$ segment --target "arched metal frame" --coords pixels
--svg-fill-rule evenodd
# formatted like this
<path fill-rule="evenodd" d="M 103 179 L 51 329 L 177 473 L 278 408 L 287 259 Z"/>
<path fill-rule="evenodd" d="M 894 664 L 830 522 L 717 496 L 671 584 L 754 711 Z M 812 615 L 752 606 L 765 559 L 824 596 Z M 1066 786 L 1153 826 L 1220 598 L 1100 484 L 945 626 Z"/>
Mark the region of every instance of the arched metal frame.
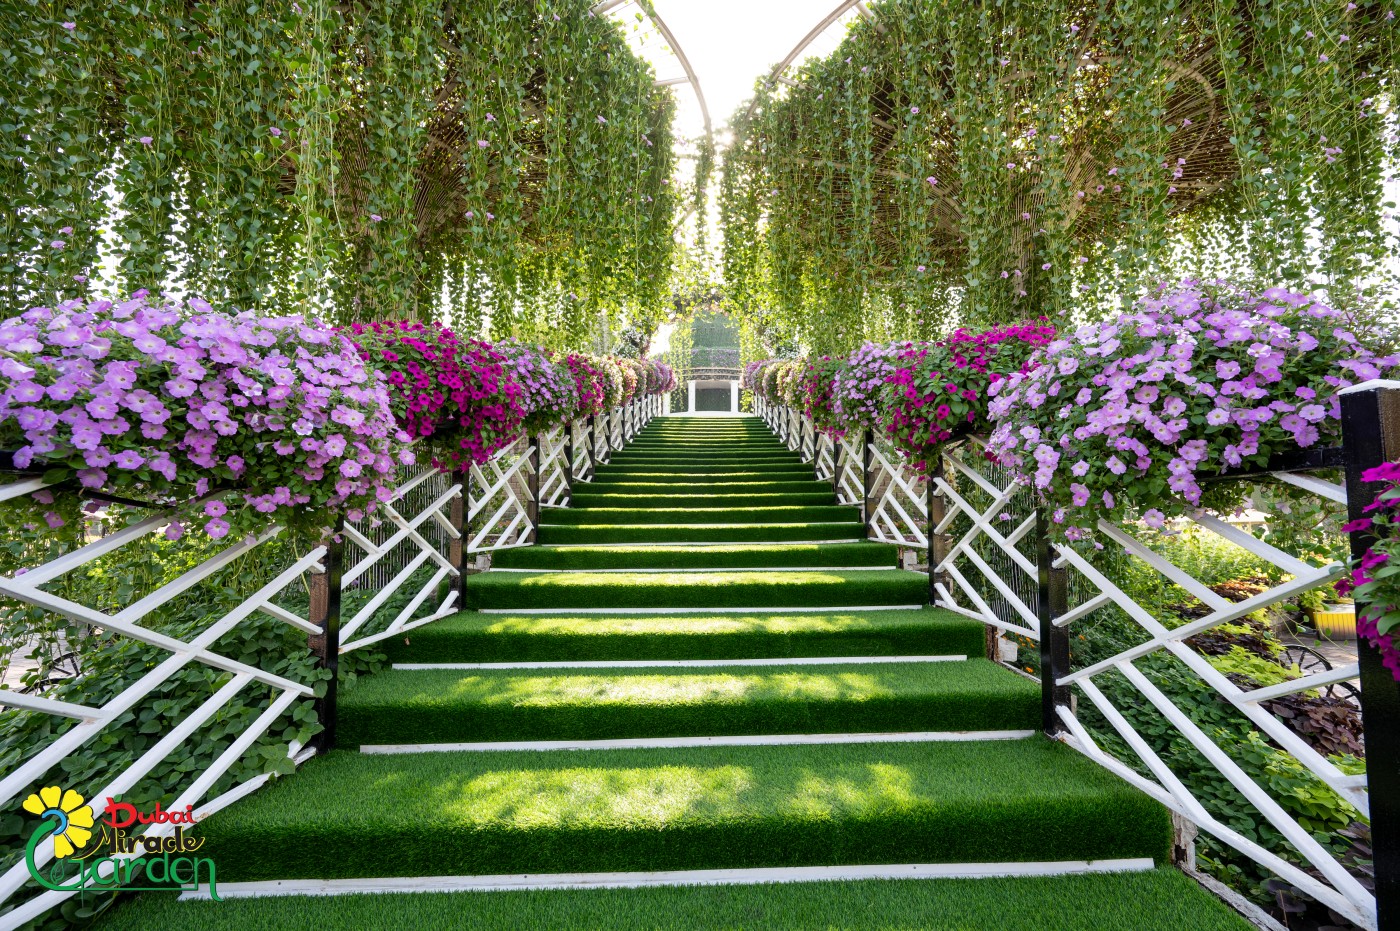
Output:
<path fill-rule="evenodd" d="M 700 82 L 683 49 L 663 19 L 649 5 L 638 0 L 604 0 L 592 8 L 593 15 L 602 15 L 634 2 L 649 19 L 665 41 L 683 69 L 685 77 L 657 81 L 658 86 L 668 86 L 680 84 L 688 84 L 695 95 L 701 111 L 707 137 L 713 139 L 712 121 Z"/>
<path fill-rule="evenodd" d="M 781 62 L 775 66 L 766 82 L 770 87 L 777 83 L 783 83 L 793 86 L 797 85 L 789 79 L 782 76 L 810 45 L 841 19 L 847 12 L 854 8 L 864 17 L 873 21 L 875 17 L 863 0 L 843 0 L 810 31 L 806 34 Z M 756 99 L 750 102 L 748 113 L 751 115 L 757 103 Z M 877 25 L 877 30 L 884 31 Z"/>

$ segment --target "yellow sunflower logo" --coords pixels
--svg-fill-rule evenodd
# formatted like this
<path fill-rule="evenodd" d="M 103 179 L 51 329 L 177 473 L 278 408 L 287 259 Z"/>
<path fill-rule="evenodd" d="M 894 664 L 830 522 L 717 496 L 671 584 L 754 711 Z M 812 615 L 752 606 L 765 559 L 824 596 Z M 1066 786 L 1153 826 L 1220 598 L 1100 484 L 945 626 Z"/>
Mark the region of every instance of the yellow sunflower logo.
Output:
<path fill-rule="evenodd" d="M 91 836 L 94 823 L 94 817 L 91 807 L 85 804 L 83 796 L 72 790 L 64 790 L 57 786 L 50 786 L 28 796 L 23 803 L 24 810 L 38 816 L 55 820 L 56 825 L 52 835 L 55 857 L 61 859 L 68 857 L 78 849 L 86 845 Z"/>

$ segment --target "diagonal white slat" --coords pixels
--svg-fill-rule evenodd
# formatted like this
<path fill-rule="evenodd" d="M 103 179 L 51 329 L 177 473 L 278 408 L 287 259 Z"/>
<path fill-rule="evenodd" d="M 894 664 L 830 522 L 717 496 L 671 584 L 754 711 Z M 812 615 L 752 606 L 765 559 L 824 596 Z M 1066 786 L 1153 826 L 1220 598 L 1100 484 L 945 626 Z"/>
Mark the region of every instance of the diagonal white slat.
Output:
<path fill-rule="evenodd" d="M 1070 628 L 1103 609 L 1116 608 L 1145 633 L 1145 640 L 1116 648 L 1116 654 L 1061 674 L 1057 684 L 1075 687 L 1101 715 L 1096 725 L 1116 734 L 1115 753 L 1128 752 L 1127 763 L 1097 745 L 1070 705 L 1055 709 L 1069 732 L 1066 742 L 1250 858 L 1365 928 L 1375 928 L 1374 904 L 1368 892 L 1270 795 L 1272 787 L 1251 782 L 1233 756 L 1235 746 L 1215 746 L 1179 707 L 1134 664 L 1147 657 L 1166 657 L 1233 708 L 1262 735 L 1364 815 L 1369 810 L 1365 776 L 1346 775 L 1280 718 L 1263 709 L 1269 700 L 1355 678 L 1354 664 L 1262 689 L 1244 690 L 1185 642 L 1192 637 L 1333 581 L 1344 571 L 1341 565 L 1316 566 L 1295 557 L 1214 514 L 1188 509 L 1189 518 L 1202 530 L 1276 567 L 1284 580 L 1240 602 L 1233 602 L 1151 547 L 1134 528 L 1102 520 L 1096 528 L 1099 537 L 1118 546 L 1135 561 L 1206 606 L 1206 616 L 1183 623 L 1163 624 L 1152 606 L 1136 603 L 1115 581 L 1106 577 L 1074 543 L 1053 543 L 1052 567 L 1074 573 L 1088 591 L 1077 597 L 1078 605 L 1049 620 L 1060 629 Z M 1207 800 L 1193 796 L 1183 774 L 1174 772 L 1114 704 L 1100 675 L 1118 673 L 1140 701 L 1162 714 L 1178 738 L 1195 747 L 1210 768 L 1226 778 L 1283 837 L 1295 862 L 1224 825 Z M 951 484 L 937 491 L 948 504 L 935 532 L 946 535 L 955 526 L 973 525 L 936 568 L 935 591 L 938 605 L 1009 631 L 1013 626 L 993 617 L 979 587 L 970 585 L 966 565 L 974 565 L 990 587 L 1007 596 L 979 556 L 1000 549 L 1023 571 L 1038 573 L 1034 559 L 1018 558 L 1017 543 L 1036 531 L 1034 515 L 1026 516 L 1012 533 L 1002 538 L 991 520 L 995 510 L 976 509 L 963 497 L 967 490 Z M 953 448 L 942 456 L 957 476 L 988 495 L 997 506 L 1010 505 L 1020 487 L 1001 488 L 1005 474 Z M 1307 474 L 1280 473 L 1274 478 L 1330 502 L 1345 502 L 1345 489 Z M 1037 614 L 1021 603 L 1017 612 L 1029 626 L 1016 632 L 1037 640 Z M 875 533 L 887 536 L 890 525 L 878 519 Z M 1145 767 L 1154 779 L 1145 778 L 1136 767 Z"/>

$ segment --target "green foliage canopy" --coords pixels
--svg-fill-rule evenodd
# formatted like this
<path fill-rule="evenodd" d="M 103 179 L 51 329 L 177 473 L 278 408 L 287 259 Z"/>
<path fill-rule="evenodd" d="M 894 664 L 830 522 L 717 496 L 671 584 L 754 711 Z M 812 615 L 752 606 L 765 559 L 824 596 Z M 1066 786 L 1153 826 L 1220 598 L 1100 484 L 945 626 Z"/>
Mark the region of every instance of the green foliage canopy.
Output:
<path fill-rule="evenodd" d="M 1268 278 L 1273 284 L 1324 284 L 1335 302 L 1395 291 L 1395 226 L 1387 222 L 1383 175 L 1397 157 L 1394 84 L 1397 73 L 1397 0 L 1264 0 L 881 0 L 830 56 L 805 64 L 780 84 L 760 84 L 753 105 L 733 119 L 736 142 L 725 155 L 721 199 L 726 286 L 734 307 L 773 344 L 794 338 L 818 352 L 846 352 L 863 339 L 928 338 L 955 323 L 985 325 L 1047 315 L 1056 319 L 1118 305 L 1161 278 L 1194 275 Z"/>
<path fill-rule="evenodd" d="M 651 312 L 666 299 L 673 239 L 672 91 L 657 87 L 651 68 L 630 51 L 620 27 L 583 0 L 203 0 L 51 3 L 47 0 L 0 0 L 0 299 L 13 310 L 92 293 L 104 262 L 116 269 L 114 292 L 177 287 L 241 308 L 306 308 L 342 321 L 438 316 L 445 299 L 450 323 L 473 335 L 516 336 L 557 346 L 582 345 L 599 319 Z"/>

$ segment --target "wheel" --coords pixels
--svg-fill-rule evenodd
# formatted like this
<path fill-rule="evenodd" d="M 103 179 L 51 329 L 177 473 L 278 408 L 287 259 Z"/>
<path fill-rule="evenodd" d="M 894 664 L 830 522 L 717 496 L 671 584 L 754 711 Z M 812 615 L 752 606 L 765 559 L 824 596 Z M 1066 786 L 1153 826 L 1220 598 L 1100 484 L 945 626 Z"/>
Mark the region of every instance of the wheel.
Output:
<path fill-rule="evenodd" d="M 1332 670 L 1332 664 L 1326 657 L 1317 651 L 1300 644 L 1286 644 L 1278 658 L 1281 665 L 1288 666 L 1297 665 L 1303 675 Z"/>

